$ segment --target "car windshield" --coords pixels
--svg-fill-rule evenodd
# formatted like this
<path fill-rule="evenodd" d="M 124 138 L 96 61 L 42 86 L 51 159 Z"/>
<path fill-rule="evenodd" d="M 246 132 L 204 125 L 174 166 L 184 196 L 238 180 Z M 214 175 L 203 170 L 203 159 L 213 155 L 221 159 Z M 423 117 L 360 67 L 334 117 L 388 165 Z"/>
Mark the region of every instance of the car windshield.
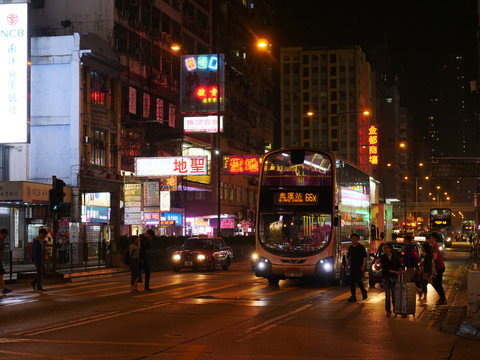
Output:
<path fill-rule="evenodd" d="M 401 257 L 403 257 L 406 245 L 407 244 L 399 243 L 395 243 L 391 244 L 396 253 Z M 383 246 L 380 246 L 378 250 L 377 257 L 380 257 L 383 253 Z"/>
<path fill-rule="evenodd" d="M 212 250 L 213 248 L 213 239 L 209 238 L 191 238 L 185 240 L 182 246 L 182 250 Z"/>

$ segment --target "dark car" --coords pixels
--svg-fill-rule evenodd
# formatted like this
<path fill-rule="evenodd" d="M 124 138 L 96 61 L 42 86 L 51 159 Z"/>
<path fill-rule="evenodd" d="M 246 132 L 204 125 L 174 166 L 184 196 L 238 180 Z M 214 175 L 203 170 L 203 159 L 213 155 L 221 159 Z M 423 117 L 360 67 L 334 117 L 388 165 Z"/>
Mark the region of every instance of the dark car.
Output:
<path fill-rule="evenodd" d="M 376 283 L 382 283 L 382 272 L 380 258 L 383 253 L 383 247 L 379 246 L 376 253 L 373 257 L 370 262 L 369 273 L 369 286 L 374 288 Z M 395 243 L 390 243 L 400 260 L 400 262 L 403 266 L 404 259 L 405 249 L 407 245 L 406 243 L 393 242 Z M 418 254 L 421 254 L 420 244 L 417 242 L 411 242 Z"/>
<path fill-rule="evenodd" d="M 173 270 L 177 272 L 183 269 L 194 269 L 205 268 L 211 271 L 215 271 L 216 267 L 222 267 L 223 270 L 228 270 L 233 256 L 233 250 L 226 244 L 222 238 L 216 237 L 193 237 L 185 240 L 178 251 L 174 252 L 172 258 Z"/>

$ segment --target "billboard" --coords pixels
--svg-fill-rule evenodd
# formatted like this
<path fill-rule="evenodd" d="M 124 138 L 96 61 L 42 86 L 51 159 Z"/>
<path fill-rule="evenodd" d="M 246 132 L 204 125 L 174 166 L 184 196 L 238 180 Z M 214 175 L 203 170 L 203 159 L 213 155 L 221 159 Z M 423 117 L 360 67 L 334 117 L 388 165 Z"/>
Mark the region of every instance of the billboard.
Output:
<path fill-rule="evenodd" d="M 224 111 L 224 93 L 225 95 L 224 86 L 225 82 L 224 75 L 224 54 L 206 54 L 204 55 L 189 55 L 181 57 L 180 109 L 182 113 L 195 113 L 200 114 L 221 112 Z"/>
<path fill-rule="evenodd" d="M 25 143 L 29 141 L 29 131 L 28 120 L 29 115 L 28 106 L 29 91 L 28 76 L 29 69 L 28 64 L 29 55 L 28 16 L 28 3 L 13 3 L 11 4 L 0 4 L 0 107 L 1 111 L 0 122 L 0 143 Z"/>
<path fill-rule="evenodd" d="M 184 132 L 187 133 L 199 132 L 202 133 L 217 133 L 218 129 L 218 117 L 215 115 L 208 116 L 202 116 L 188 117 L 184 117 Z M 220 116 L 220 132 L 223 132 L 223 116 Z"/>
<path fill-rule="evenodd" d="M 178 176 L 187 175 L 207 175 L 208 165 L 207 156 L 195 156 L 193 157 L 155 157 L 135 158 L 135 176 L 165 176 L 174 175 Z"/>

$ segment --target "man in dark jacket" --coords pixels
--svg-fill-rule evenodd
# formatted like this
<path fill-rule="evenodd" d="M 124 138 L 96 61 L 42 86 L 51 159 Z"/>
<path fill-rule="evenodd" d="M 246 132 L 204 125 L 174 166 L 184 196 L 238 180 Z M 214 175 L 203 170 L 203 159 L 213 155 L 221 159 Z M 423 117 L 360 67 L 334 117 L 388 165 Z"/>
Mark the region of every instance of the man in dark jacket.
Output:
<path fill-rule="evenodd" d="M 150 229 L 146 233 L 141 235 L 140 238 L 141 243 L 141 247 L 139 255 L 140 265 L 140 269 L 145 271 L 145 278 L 144 287 L 145 291 L 151 291 L 151 288 L 149 287 L 150 275 L 148 252 L 151 247 L 152 241 L 155 236 L 154 230 Z"/>
<path fill-rule="evenodd" d="M 36 276 L 31 283 L 34 290 L 45 291 L 42 287 L 42 281 L 44 258 L 44 242 L 47 235 L 47 230 L 43 228 L 39 230 L 39 235 L 34 240 L 32 246 L 32 261 L 36 268 Z"/>
<path fill-rule="evenodd" d="M 382 246 L 383 253 L 380 258 L 382 270 L 382 284 L 385 291 L 385 306 L 386 316 L 389 317 L 391 316 L 391 302 L 395 308 L 395 285 L 398 275 L 402 273 L 400 261 L 394 251 L 391 244 L 385 242 Z"/>
<path fill-rule="evenodd" d="M 359 237 L 357 233 L 352 233 L 350 237 L 352 244 L 348 249 L 347 256 L 347 267 L 350 266 L 350 279 L 351 297 L 347 300 L 350 302 L 356 302 L 356 284 L 358 285 L 362 293 L 363 300 L 367 299 L 367 291 L 364 286 L 362 279 L 364 273 L 366 268 L 366 262 L 367 256 L 365 248 L 362 244 L 359 243 Z"/>

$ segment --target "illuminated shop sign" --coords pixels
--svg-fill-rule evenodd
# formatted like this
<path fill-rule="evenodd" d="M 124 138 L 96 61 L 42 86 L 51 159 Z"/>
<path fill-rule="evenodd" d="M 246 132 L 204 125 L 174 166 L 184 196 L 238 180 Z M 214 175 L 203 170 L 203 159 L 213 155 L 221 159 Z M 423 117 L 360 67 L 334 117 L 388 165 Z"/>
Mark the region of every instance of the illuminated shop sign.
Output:
<path fill-rule="evenodd" d="M 175 220 L 161 220 L 160 222 L 160 226 L 164 227 L 169 226 L 174 226 L 175 224 Z"/>
<path fill-rule="evenodd" d="M 239 174 L 247 175 L 252 174 L 256 175 L 260 173 L 261 156 L 223 156 L 223 163 L 224 165 L 223 169 L 223 173 L 232 175 Z"/>
<path fill-rule="evenodd" d="M 106 207 L 92 206 L 88 206 L 82 205 L 82 222 L 106 223 L 109 221 L 110 217 L 110 209 Z"/>
<path fill-rule="evenodd" d="M 160 222 L 160 213 L 143 213 L 142 219 L 145 221 L 145 225 L 158 225 Z"/>
<path fill-rule="evenodd" d="M 286 191 L 284 192 L 278 192 L 274 193 L 274 200 L 273 198 L 274 205 L 317 205 L 319 202 L 319 193 L 305 192 L 307 193 L 301 192 Z"/>
<path fill-rule="evenodd" d="M 378 127 L 375 125 L 371 125 L 368 130 L 368 139 L 369 163 L 373 165 L 378 165 L 379 161 L 378 146 Z"/>
<path fill-rule="evenodd" d="M 235 227 L 235 219 L 220 219 L 220 225 L 222 229 L 234 229 Z"/>
<path fill-rule="evenodd" d="M 4 4 L 0 4 L 0 109 L 2 109 L 2 116 L 0 116 L 0 127 L 3 131 L 0 132 L 0 143 L 24 143 L 28 142 L 28 43 L 28 4 L 26 3 Z"/>
<path fill-rule="evenodd" d="M 218 120 L 216 114 L 211 116 L 186 117 L 184 117 L 184 132 L 187 133 L 195 132 L 206 133 L 216 133 L 218 129 Z M 220 132 L 223 132 L 223 116 L 220 116 Z"/>
<path fill-rule="evenodd" d="M 224 57 L 222 53 L 218 59 L 218 54 L 208 54 L 204 55 L 192 55 L 182 56 L 181 61 L 181 96 L 180 100 L 181 112 L 186 113 L 210 113 L 224 110 Z"/>
<path fill-rule="evenodd" d="M 174 175 L 178 176 L 185 175 L 206 175 L 208 162 L 206 156 L 198 156 L 194 157 L 159 157 L 135 158 L 135 176 L 165 176 Z"/>
<path fill-rule="evenodd" d="M 168 221 L 174 221 L 175 225 L 180 226 L 182 226 L 182 215 L 181 213 L 177 213 L 163 212 L 162 215 L 163 215 L 162 220 L 164 219 Z"/>

